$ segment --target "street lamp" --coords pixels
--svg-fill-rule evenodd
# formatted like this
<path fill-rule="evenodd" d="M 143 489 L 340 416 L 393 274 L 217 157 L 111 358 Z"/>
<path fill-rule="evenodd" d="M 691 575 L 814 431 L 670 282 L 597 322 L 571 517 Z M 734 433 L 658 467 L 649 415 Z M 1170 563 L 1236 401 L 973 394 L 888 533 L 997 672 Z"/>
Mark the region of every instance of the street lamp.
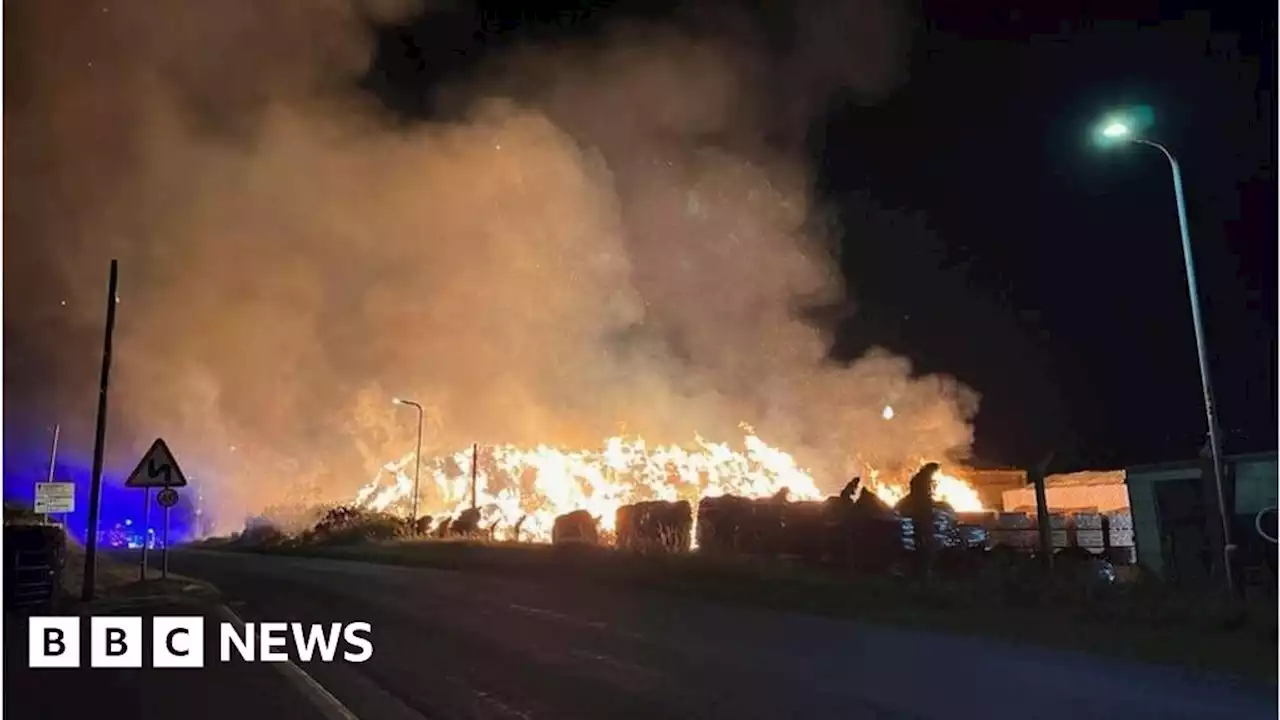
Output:
<path fill-rule="evenodd" d="M 417 442 L 415 456 L 414 492 L 411 507 L 411 524 L 416 535 L 416 527 L 418 516 L 419 490 L 421 455 L 422 434 L 424 411 L 422 405 L 416 402 L 400 398 L 393 398 L 393 404 L 410 406 L 416 409 L 418 417 L 417 434 Z"/>
<path fill-rule="evenodd" d="M 1141 136 L 1141 131 L 1150 121 L 1149 116 L 1115 115 L 1105 119 L 1098 125 L 1098 140 L 1103 146 L 1124 143 L 1142 144 L 1157 149 L 1167 160 L 1171 169 L 1181 240 L 1202 388 L 1203 400 L 1208 426 L 1208 435 L 1223 542 L 1223 562 L 1224 578 L 1228 591 L 1234 591 L 1234 582 L 1231 564 L 1231 536 L 1222 475 L 1222 454 L 1202 321 L 1198 288 L 1192 255 L 1180 167 L 1172 153 L 1164 145 Z"/>

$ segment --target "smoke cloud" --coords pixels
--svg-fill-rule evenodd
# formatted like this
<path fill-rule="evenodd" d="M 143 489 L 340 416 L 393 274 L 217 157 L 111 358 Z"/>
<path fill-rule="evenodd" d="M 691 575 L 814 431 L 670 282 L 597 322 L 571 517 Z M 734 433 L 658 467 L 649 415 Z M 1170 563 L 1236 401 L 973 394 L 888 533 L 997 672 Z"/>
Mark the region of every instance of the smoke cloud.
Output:
<path fill-rule="evenodd" d="M 902 80 L 901 19 L 878 1 L 799 4 L 791 38 L 770 48 L 749 21 L 716 16 L 715 31 L 623 23 L 598 38 L 559 48 L 525 47 L 492 62 L 468 80 L 437 89 L 456 112 L 451 121 L 404 123 L 357 85 L 373 58 L 373 24 L 423 11 L 411 3 L 296 0 L 159 3 L 22 3 L 7 12 L 5 174 L 5 427 L 7 448 L 43 443 L 41 426 L 62 422 L 64 443 L 86 456 L 91 446 L 107 265 L 116 256 L 121 268 L 107 463 L 123 472 L 155 436 L 165 437 L 191 473 L 213 478 L 223 511 L 240 512 L 289 499 L 346 499 L 384 463 L 413 447 L 413 412 L 389 404 L 396 394 L 425 404 L 428 448 L 449 451 L 472 442 L 593 446 L 622 430 L 662 442 L 736 439 L 745 420 L 767 441 L 793 453 L 831 487 L 861 463 L 893 469 L 926 457 L 961 458 L 970 446 L 977 395 L 944 376 L 915 377 L 907 360 L 878 350 L 845 368 L 827 360 L 827 334 L 799 318 L 805 304 L 841 303 L 847 294 L 825 238 L 812 229 L 809 180 L 798 132 L 836 89 L 872 101 Z M 876 242 L 850 226 L 848 242 Z"/>

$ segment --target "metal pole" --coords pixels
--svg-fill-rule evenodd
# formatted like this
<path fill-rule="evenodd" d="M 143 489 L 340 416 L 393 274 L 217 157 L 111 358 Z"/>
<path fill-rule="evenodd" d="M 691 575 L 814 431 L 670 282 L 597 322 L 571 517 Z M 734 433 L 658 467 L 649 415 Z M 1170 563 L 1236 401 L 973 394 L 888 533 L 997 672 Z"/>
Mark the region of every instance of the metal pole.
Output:
<path fill-rule="evenodd" d="M 1051 452 L 1044 460 L 1033 469 L 1033 479 L 1035 491 L 1038 535 L 1039 543 L 1042 554 L 1042 561 L 1046 568 L 1053 569 L 1053 556 L 1052 533 L 1050 512 L 1047 500 L 1047 493 L 1046 480 L 1048 470 L 1055 454 Z"/>
<path fill-rule="evenodd" d="M 423 418 L 424 411 L 420 404 L 416 406 L 418 414 L 417 441 L 415 457 L 414 496 L 412 504 L 412 531 L 415 536 L 417 533 L 417 525 L 419 514 L 420 479 Z"/>
<path fill-rule="evenodd" d="M 1166 157 L 1171 168 L 1188 290 L 1202 386 L 1203 400 L 1208 427 L 1208 435 L 1223 545 L 1223 574 L 1228 592 L 1234 592 L 1229 514 L 1225 499 L 1221 445 L 1201 314 L 1198 286 L 1194 267 L 1180 166 L 1171 152 L 1161 144 L 1150 140 L 1140 139 L 1136 142 L 1156 148 Z"/>
<path fill-rule="evenodd" d="M 55 424 L 52 441 L 52 445 L 47 480 L 50 483 L 54 482 L 55 474 L 56 460 L 60 430 L 60 424 Z M 50 519 L 50 513 L 45 513 L 44 519 L 47 524 Z"/>
<path fill-rule="evenodd" d="M 419 508 L 421 456 L 422 435 L 424 410 L 421 404 L 414 401 L 397 398 L 392 403 L 412 407 L 418 412 L 417 440 L 415 454 L 415 467 L 413 496 L 411 503 L 410 531 L 416 535 L 416 530 Z"/>
<path fill-rule="evenodd" d="M 54 483 L 57 452 L 60 432 L 60 424 L 55 424 L 53 435 L 51 452 L 48 475 L 48 482 Z"/>
<path fill-rule="evenodd" d="M 150 537 L 151 488 L 147 487 L 144 491 L 143 540 L 141 552 L 140 575 L 140 580 L 145 581 L 146 575 Z"/>
<path fill-rule="evenodd" d="M 171 507 L 166 506 L 164 510 L 164 524 L 162 554 L 162 579 L 168 579 L 169 536 L 170 518 Z"/>
<path fill-rule="evenodd" d="M 196 484 L 196 497 L 195 512 L 196 526 L 195 535 L 197 540 L 204 539 L 203 504 L 203 480 Z"/>
<path fill-rule="evenodd" d="M 471 473 L 471 508 L 476 510 L 477 502 L 477 486 L 478 464 L 478 443 L 473 443 L 473 453 Z"/>
<path fill-rule="evenodd" d="M 108 400 L 108 391 L 112 349 L 112 341 L 116 315 L 118 276 L 118 260 L 112 259 L 110 269 L 107 308 L 97 413 L 93 466 L 89 502 L 89 514 L 86 532 L 86 548 L 81 599 L 86 602 L 94 600 L 96 579 L 96 555 L 98 543 L 98 528 Z"/>

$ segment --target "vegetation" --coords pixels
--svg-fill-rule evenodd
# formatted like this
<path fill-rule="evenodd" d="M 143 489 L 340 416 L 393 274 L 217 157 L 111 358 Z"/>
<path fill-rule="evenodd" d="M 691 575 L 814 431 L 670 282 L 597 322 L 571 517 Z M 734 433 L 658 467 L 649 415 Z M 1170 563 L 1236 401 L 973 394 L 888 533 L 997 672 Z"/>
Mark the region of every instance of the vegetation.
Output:
<path fill-rule="evenodd" d="M 17 502 L 9 501 L 5 501 L 3 506 L 4 512 L 4 525 L 16 525 L 35 524 L 43 522 L 42 516 L 38 515 L 28 506 Z"/>
<path fill-rule="evenodd" d="M 697 553 L 639 553 L 581 544 L 567 546 L 408 538 L 404 521 L 383 514 L 335 508 L 311 529 L 290 537 L 262 531 L 204 545 L 246 551 L 324 557 L 564 582 L 576 582 L 688 595 L 713 600 L 1038 643 L 1243 675 L 1275 683 L 1277 667 L 1277 630 L 1274 598 L 1238 601 L 1214 593 L 1177 590 L 1146 576 L 1122 584 L 1101 584 L 1082 577 L 1076 568 L 1048 573 L 1039 565 L 1018 557 L 971 564 L 962 572 L 940 573 L 927 583 L 896 577 L 851 577 L 849 573 L 772 559 L 708 556 Z"/>

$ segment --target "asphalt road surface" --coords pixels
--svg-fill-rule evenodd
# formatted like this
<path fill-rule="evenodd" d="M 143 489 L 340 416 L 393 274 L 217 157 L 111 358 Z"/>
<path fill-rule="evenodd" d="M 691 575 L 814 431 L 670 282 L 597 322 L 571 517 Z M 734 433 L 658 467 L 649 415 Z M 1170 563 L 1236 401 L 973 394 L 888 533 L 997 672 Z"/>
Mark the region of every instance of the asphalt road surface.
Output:
<path fill-rule="evenodd" d="M 1179 671 L 992 641 L 876 627 L 856 622 L 704 603 L 690 600 L 469 574 L 338 561 L 187 551 L 172 556 L 172 571 L 214 581 L 246 621 L 371 622 L 375 653 L 367 663 L 299 664 L 361 720 L 433 718 L 490 718 L 555 719 L 806 718 L 1087 718 L 1276 718 L 1276 693 L 1201 678 Z"/>

